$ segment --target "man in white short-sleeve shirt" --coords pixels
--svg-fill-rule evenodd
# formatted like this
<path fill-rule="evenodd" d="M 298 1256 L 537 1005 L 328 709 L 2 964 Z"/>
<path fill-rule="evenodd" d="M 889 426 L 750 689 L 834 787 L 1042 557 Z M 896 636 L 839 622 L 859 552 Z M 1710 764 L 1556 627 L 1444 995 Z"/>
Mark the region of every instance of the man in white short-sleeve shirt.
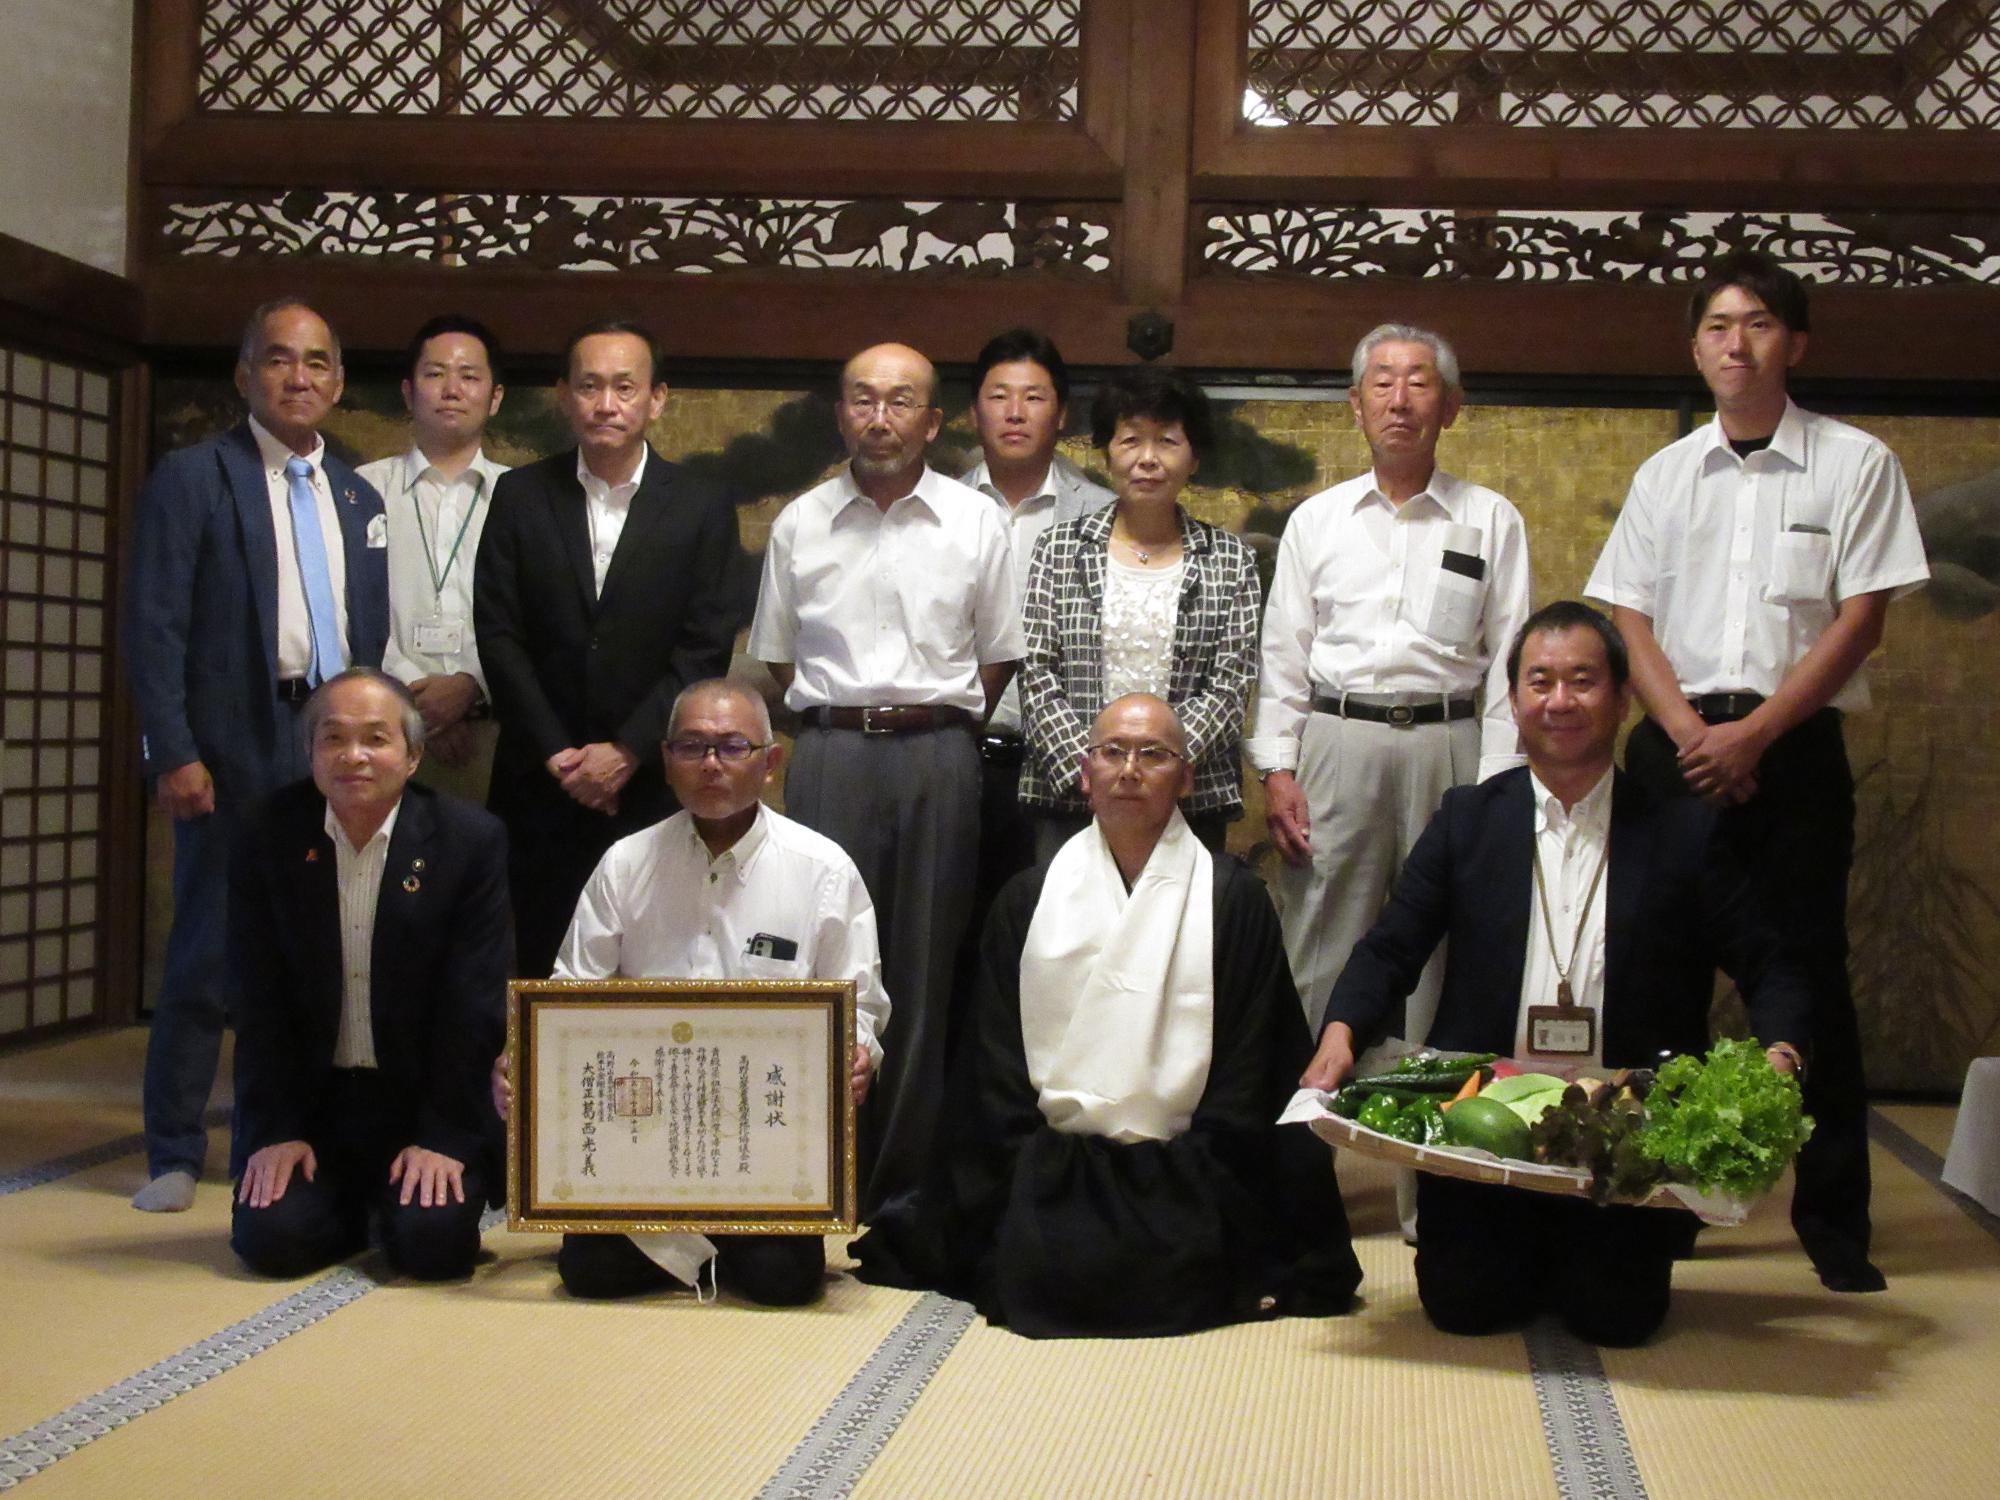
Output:
<path fill-rule="evenodd" d="M 855 859 L 875 902 L 885 956 L 885 980 L 898 1005 L 898 1037 L 863 1127 L 863 1215 L 918 1187 L 935 1142 L 943 1087 L 944 1035 L 957 950 L 968 921 L 978 856 L 980 773 L 975 737 L 1023 653 L 1005 522 L 990 499 L 928 468 L 923 454 L 940 427 L 932 365 L 915 349 L 887 343 L 856 354 L 843 371 L 836 415 L 850 458 L 835 476 L 791 502 L 772 526 L 748 651 L 769 666 L 802 721 L 786 786 L 787 812 L 833 839 Z"/>
<path fill-rule="evenodd" d="M 880 1037 L 889 1025 L 890 1003 L 882 983 L 873 908 L 858 870 L 837 844 L 763 805 L 759 794 L 783 760 L 762 697 L 742 682 L 712 678 L 689 686 L 676 698 L 663 750 L 666 775 L 683 810 L 610 846 L 584 888 L 553 970 L 556 979 L 852 980 L 856 989 L 856 1046 L 849 1077 L 857 1105 L 865 1099 L 883 1052 Z M 818 1298 L 824 1281 L 824 1246 L 817 1235 L 648 1234 L 566 1235 L 557 1260 L 564 1287 L 578 1297 L 618 1297 L 698 1283 L 701 1268 L 712 1260 L 717 1285 L 747 1299 L 771 1305 L 796 1305 Z M 495 1101 L 504 1114 L 508 1100 L 504 1076 L 496 1067 Z"/>
<path fill-rule="evenodd" d="M 1824 1284 L 1837 1291 L 1879 1290 L 1885 1282 L 1871 1261 L 1864 1072 L 1847 974 L 1846 893 L 1853 848 L 1854 798 L 1840 715 L 1869 704 L 1862 664 L 1881 641 L 1887 604 L 1929 577 L 1908 487 L 1894 454 L 1855 427 L 1799 409 L 1787 396 L 1787 375 L 1805 354 L 1809 320 L 1804 284 L 1767 255 L 1739 250 L 1712 267 L 1689 306 L 1693 359 L 1716 402 L 1717 418 L 1643 463 L 1585 592 L 1608 605 L 1631 650 L 1633 681 L 1648 715 L 1627 741 L 1629 771 L 1656 790 L 1701 795 L 1725 807 L 1718 830 L 1752 872 L 1767 907 L 1794 941 L 1814 984 L 1813 1045 L 1803 1087 L 1818 1128 L 1798 1160 L 1792 1221 Z"/>

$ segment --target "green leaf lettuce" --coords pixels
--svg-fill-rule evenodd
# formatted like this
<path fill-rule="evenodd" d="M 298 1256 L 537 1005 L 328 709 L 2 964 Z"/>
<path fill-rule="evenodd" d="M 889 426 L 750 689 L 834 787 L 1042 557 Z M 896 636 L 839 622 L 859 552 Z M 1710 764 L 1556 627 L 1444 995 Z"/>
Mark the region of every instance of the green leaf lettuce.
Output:
<path fill-rule="evenodd" d="M 1646 1102 L 1648 1121 L 1638 1140 L 1643 1153 L 1661 1163 L 1669 1178 L 1748 1201 L 1770 1190 L 1811 1133 L 1814 1123 L 1802 1113 L 1799 1087 L 1793 1078 L 1772 1069 L 1758 1041 L 1716 1041 L 1705 1062 L 1692 1056 L 1676 1057 L 1662 1066 Z"/>

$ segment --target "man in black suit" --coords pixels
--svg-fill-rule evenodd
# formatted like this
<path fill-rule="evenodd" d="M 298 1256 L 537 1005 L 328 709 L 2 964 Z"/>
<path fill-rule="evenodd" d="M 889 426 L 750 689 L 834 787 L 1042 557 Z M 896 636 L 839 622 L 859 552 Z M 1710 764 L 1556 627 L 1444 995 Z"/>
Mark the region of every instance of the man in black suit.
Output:
<path fill-rule="evenodd" d="M 508 824 L 519 975 L 547 976 L 584 884 L 609 845 L 676 810 L 657 755 L 673 701 L 685 685 L 726 672 L 740 618 L 741 558 L 734 507 L 728 495 L 654 455 L 644 436 L 666 402 L 656 340 L 636 324 L 608 320 L 580 331 L 571 341 L 556 392 L 579 446 L 505 475 L 497 483 L 474 574 L 474 629 L 500 731 L 488 804 Z"/>
<path fill-rule="evenodd" d="M 125 620 L 130 677 L 141 723 L 143 767 L 163 811 L 174 820 L 173 916 L 147 1051 L 143 1100 L 149 1180 L 132 1201 L 143 1211 L 181 1211 L 190 1207 L 207 1148 L 202 1116 L 214 1079 L 226 1014 L 223 980 L 227 856 L 243 815 L 256 800 L 307 772 L 297 717 L 310 689 L 351 663 L 380 665 L 388 629 L 385 516 L 377 492 L 329 451 L 318 430 L 344 390 L 340 343 L 324 319 L 296 298 L 281 298 L 255 309 L 245 326 L 234 377 L 249 418 L 226 433 L 167 455 L 141 495 Z"/>
<path fill-rule="evenodd" d="M 1440 1006 L 1426 1040 L 1435 1047 L 1616 1067 L 1650 1066 L 1664 1053 L 1701 1053 L 1708 1045 L 1707 1017 L 1718 965 L 1738 982 L 1774 1068 L 1801 1072 L 1809 991 L 1803 975 L 1758 916 L 1748 880 L 1713 837 L 1715 809 L 1690 799 L 1658 800 L 1613 767 L 1613 747 L 1630 698 L 1625 644 L 1607 619 L 1586 605 L 1563 600 L 1534 613 L 1516 636 L 1508 661 L 1510 692 L 1528 765 L 1448 792 L 1401 871 L 1388 903 L 1333 985 L 1320 1046 L 1301 1083 L 1331 1090 L 1351 1073 L 1355 1056 L 1414 985 L 1439 941 L 1450 939 Z M 1642 1343 L 1665 1318 L 1674 1250 L 1687 1244 L 1688 1219 L 1674 1210 L 1614 1207 L 1425 1175 L 1419 1179 L 1416 1272 L 1420 1298 L 1433 1323 L 1448 1332 L 1483 1333 L 1522 1322 L 1547 1306 L 1579 1336 L 1612 1346 Z"/>
<path fill-rule="evenodd" d="M 408 781 L 421 755 L 424 721 L 406 688 L 373 668 L 352 668 L 317 689 L 303 710 L 313 778 L 279 790 L 251 818 L 230 865 L 230 953 L 240 1006 L 235 1071 L 239 1128 L 248 1155 L 232 1218 L 232 1247 L 251 1269 L 271 1276 L 304 1276 L 363 1246 L 370 1214 L 380 1214 L 387 1256 L 398 1271 L 427 1280 L 464 1276 L 478 1253 L 480 1212 L 499 1164 L 485 1064 L 502 1042 L 510 940 L 504 829 L 490 813 Z"/>

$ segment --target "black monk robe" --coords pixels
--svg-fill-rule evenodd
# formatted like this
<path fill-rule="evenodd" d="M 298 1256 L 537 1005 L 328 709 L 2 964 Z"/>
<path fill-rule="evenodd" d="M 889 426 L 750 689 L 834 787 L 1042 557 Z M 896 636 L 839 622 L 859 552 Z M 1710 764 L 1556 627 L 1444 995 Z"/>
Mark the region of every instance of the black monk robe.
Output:
<path fill-rule="evenodd" d="M 1261 882 L 1233 858 L 1214 857 L 1214 1005 L 1212 1062 L 1188 1130 L 1171 1140 L 1126 1143 L 1049 1129 L 1028 1074 L 1020 1016 L 1019 963 L 1048 866 L 1022 873 L 1001 892 L 983 935 L 981 977 L 973 1034 L 957 1060 L 946 1115 L 966 1122 L 912 1206 L 877 1223 L 855 1247 L 865 1281 L 946 1292 L 972 1301 L 991 1322 L 1031 1337 L 1173 1335 L 1266 1316 L 1318 1316 L 1346 1312 L 1361 1276 L 1328 1152 L 1303 1126 L 1274 1126 L 1313 1050 L 1289 975 L 1276 916 Z"/>

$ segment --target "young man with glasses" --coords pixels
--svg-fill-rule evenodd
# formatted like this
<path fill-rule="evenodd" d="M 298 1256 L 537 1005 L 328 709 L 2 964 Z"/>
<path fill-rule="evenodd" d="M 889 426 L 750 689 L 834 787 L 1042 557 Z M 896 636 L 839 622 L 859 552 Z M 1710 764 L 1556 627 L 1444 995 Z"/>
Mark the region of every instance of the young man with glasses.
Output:
<path fill-rule="evenodd" d="M 586 883 L 554 968 L 557 979 L 853 980 L 856 986 L 856 1043 L 850 1085 L 858 1105 L 868 1094 L 891 1009 L 881 981 L 873 908 L 859 872 L 837 844 L 764 806 L 758 796 L 783 760 L 763 700 L 745 684 L 712 678 L 687 687 L 675 702 L 663 750 L 666 776 L 683 810 L 612 845 Z M 603 1299 L 694 1284 L 712 1258 L 717 1286 L 766 1305 L 797 1305 L 817 1299 L 824 1284 L 824 1243 L 815 1235 L 699 1236 L 682 1232 L 632 1235 L 565 1235 L 557 1261 L 564 1287 L 573 1295 Z M 495 1103 L 504 1115 L 508 1102 L 502 1059 L 494 1071 Z"/>
<path fill-rule="evenodd" d="M 769 666 L 802 722 L 786 787 L 787 811 L 840 844 L 858 864 L 880 915 L 887 985 L 898 1006 L 898 1039 L 863 1127 L 863 1216 L 918 1185 L 933 1149 L 942 1102 L 945 1031 L 956 955 L 971 909 L 979 846 L 980 762 L 974 739 L 1021 657 L 1020 628 L 1005 525 L 993 502 L 927 467 L 924 451 L 940 427 L 932 365 L 915 349 L 888 343 L 857 354 L 844 368 L 836 418 L 850 458 L 831 479 L 790 503 L 773 525 L 748 652 Z"/>

